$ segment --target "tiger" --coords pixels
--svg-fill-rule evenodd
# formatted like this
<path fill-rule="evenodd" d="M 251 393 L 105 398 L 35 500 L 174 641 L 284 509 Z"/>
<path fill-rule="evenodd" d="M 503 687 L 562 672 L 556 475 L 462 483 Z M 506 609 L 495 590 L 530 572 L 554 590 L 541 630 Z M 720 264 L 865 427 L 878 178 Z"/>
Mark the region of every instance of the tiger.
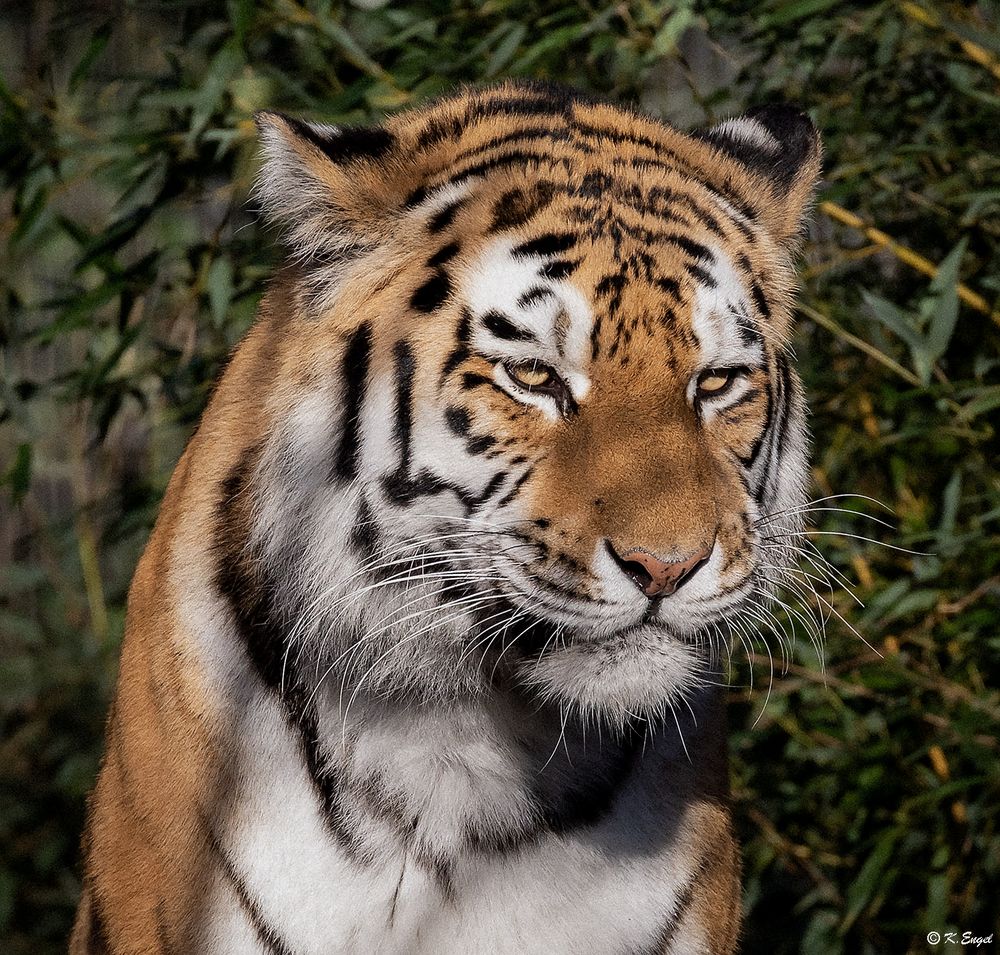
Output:
<path fill-rule="evenodd" d="M 635 109 L 546 83 L 508 81 L 460 90 L 367 127 L 331 126 L 265 110 L 255 116 L 262 158 L 254 197 L 286 248 L 250 329 L 234 351 L 172 476 L 129 592 L 120 672 L 83 839 L 83 888 L 69 947 L 74 955 L 195 952 L 306 955 L 317 953 L 733 953 L 741 936 L 740 862 L 730 807 L 723 688 L 734 614 L 768 605 L 801 525 L 809 461 L 805 403 L 791 348 L 796 262 L 820 169 L 820 134 L 806 114 L 790 104 L 770 104 L 689 133 Z"/>

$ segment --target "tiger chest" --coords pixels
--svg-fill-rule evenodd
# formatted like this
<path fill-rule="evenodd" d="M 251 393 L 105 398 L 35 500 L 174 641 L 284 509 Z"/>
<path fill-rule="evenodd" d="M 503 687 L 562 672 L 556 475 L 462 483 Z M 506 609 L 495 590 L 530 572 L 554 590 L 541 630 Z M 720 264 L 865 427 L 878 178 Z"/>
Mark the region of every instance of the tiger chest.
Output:
<path fill-rule="evenodd" d="M 512 953 L 654 952 L 658 931 L 671 920 L 693 872 L 701 848 L 682 811 L 666 816 L 652 805 L 646 777 L 657 772 L 653 761 L 643 761 L 614 793 L 582 792 L 580 805 L 561 805 L 559 814 L 540 815 L 532 788 L 538 770 L 520 766 L 494 745 L 478 740 L 459 753 L 450 742 L 446 761 L 435 747 L 408 747 L 406 737 L 394 735 L 356 746 L 353 760 L 321 767 L 319 783 L 301 757 L 301 742 L 271 700 L 261 698 L 252 740 L 244 752 L 243 786 L 218 824 L 228 872 L 240 881 L 235 887 L 220 875 L 213 905 L 215 924 L 226 926 L 235 951 L 258 951 L 254 926 L 265 925 L 293 953 Z M 325 798 L 317 798 L 325 778 L 329 787 Z M 429 737 L 439 743 L 445 735 L 442 728 Z"/>

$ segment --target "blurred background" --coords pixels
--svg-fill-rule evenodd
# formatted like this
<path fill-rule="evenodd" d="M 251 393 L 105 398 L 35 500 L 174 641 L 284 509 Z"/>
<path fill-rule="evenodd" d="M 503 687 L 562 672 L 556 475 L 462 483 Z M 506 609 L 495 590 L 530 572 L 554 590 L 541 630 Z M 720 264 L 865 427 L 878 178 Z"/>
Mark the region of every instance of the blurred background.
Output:
<path fill-rule="evenodd" d="M 251 322 L 266 277 L 279 259 L 274 237 L 258 226 L 247 196 L 256 163 L 251 111 L 267 105 L 331 123 L 361 123 L 469 82 L 515 76 L 548 77 L 633 103 L 684 128 L 708 123 L 777 97 L 803 103 L 826 138 L 825 177 L 805 253 L 796 351 L 813 407 L 814 497 L 855 492 L 883 501 L 895 516 L 860 498 L 831 503 L 890 519 L 891 530 L 858 516 L 817 511 L 813 543 L 853 585 L 824 596 L 850 626 L 830 617 L 824 667 L 801 631 L 785 673 L 771 683 L 768 656 L 734 659 L 731 711 L 734 808 L 744 848 L 747 953 L 857 953 L 959 951 L 956 945 L 928 946 L 927 932 L 996 932 L 1000 913 L 1000 445 L 1000 8 L 996 3 L 775 1 L 754 2 L 509 0 L 134 2 L 49 2 L 0 4 L 0 846 L 0 948 L 13 955 L 62 951 L 79 888 L 78 848 L 85 798 L 97 768 L 122 631 L 126 590 L 170 473 L 227 354 Z M 916 557 L 859 537 L 925 553 Z"/>

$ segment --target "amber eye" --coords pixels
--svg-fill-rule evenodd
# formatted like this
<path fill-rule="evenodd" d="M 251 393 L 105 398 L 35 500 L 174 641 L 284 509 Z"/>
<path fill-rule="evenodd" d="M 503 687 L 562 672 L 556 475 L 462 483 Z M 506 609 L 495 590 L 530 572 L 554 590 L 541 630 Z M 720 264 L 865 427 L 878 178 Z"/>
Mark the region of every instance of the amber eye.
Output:
<path fill-rule="evenodd" d="M 509 363 L 504 366 L 509 376 L 515 383 L 528 390 L 543 391 L 550 390 L 559 380 L 554 370 L 548 366 L 532 361 L 531 362 Z"/>
<path fill-rule="evenodd" d="M 713 368 L 702 372 L 697 381 L 697 397 L 702 398 L 712 398 L 722 396 L 746 370 L 739 368 Z"/>
<path fill-rule="evenodd" d="M 537 361 L 504 362 L 502 367 L 513 383 L 531 394 L 546 395 L 554 400 L 561 414 L 568 415 L 575 411 L 576 403 L 568 387 L 554 369 Z"/>

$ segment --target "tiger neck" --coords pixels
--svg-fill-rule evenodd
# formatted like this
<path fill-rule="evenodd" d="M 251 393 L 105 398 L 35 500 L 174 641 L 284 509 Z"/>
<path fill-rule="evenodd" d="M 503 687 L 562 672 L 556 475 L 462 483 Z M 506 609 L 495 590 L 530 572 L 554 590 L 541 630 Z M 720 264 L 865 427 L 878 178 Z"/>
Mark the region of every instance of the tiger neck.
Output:
<path fill-rule="evenodd" d="M 692 798 L 724 792 L 724 737 L 718 730 L 721 700 L 706 691 L 662 726 L 640 721 L 622 729 L 585 723 L 551 707 L 541 707 L 507 691 L 441 704 L 393 702 L 360 693 L 349 706 L 332 692 L 319 706 L 316 729 L 323 753 L 321 777 L 331 781 L 338 818 L 350 824 L 355 849 L 360 841 L 373 855 L 402 840 L 416 856 L 455 857 L 487 847 L 512 848 L 547 831 L 566 833 L 600 824 L 624 800 L 637 798 L 654 809 L 675 810 Z"/>

